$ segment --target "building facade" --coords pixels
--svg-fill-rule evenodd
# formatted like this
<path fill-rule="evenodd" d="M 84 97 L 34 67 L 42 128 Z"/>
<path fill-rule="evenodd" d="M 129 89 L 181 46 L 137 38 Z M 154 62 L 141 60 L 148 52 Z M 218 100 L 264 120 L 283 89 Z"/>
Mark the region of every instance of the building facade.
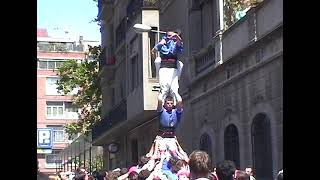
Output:
<path fill-rule="evenodd" d="M 100 145 L 104 147 L 104 165 L 106 169 L 112 169 L 118 167 L 126 167 L 137 162 L 139 156 L 147 153 L 157 132 L 158 124 L 158 118 L 155 112 L 157 101 L 157 91 L 152 91 L 152 87 L 157 85 L 158 81 L 150 51 L 158 39 L 158 34 L 145 32 L 140 34 L 135 32 L 132 27 L 135 23 L 142 23 L 150 26 L 154 29 L 167 30 L 178 28 L 182 30 L 182 36 L 184 43 L 184 54 L 181 59 L 184 64 L 184 68 L 181 76 L 179 90 L 184 102 L 184 112 L 181 123 L 177 131 L 177 138 L 189 155 L 194 149 L 201 149 L 207 151 L 215 164 L 225 159 L 233 160 L 239 169 L 252 165 L 257 179 L 272 179 L 283 166 L 283 122 L 283 88 L 282 83 L 283 55 L 282 40 L 283 0 L 265 0 L 255 4 L 239 19 L 234 18 L 234 12 L 230 13 L 227 1 L 219 0 L 180 0 L 144 1 L 140 0 L 124 1 L 99 1 L 99 18 L 101 22 L 102 46 L 105 50 L 104 56 L 101 60 L 104 64 L 101 75 L 103 80 L 101 84 L 103 95 L 103 119 L 93 130 L 93 145 Z M 119 151 L 113 153 L 107 150 L 110 143 L 117 143 Z"/>
<path fill-rule="evenodd" d="M 72 94 L 77 93 L 77 89 L 66 95 L 58 92 L 56 82 L 60 79 L 57 75 L 57 70 L 64 61 L 71 59 L 75 59 L 81 61 L 85 59 L 86 48 L 83 43 L 83 39 L 75 40 L 64 38 L 50 37 L 48 34 L 46 29 L 38 29 L 37 32 L 37 128 L 47 128 L 52 129 L 52 139 L 53 145 L 51 149 L 43 149 L 38 147 L 37 157 L 38 161 L 39 171 L 48 174 L 56 172 L 59 169 L 64 168 L 68 169 L 70 165 L 66 167 L 61 166 L 67 160 L 58 155 L 73 141 L 69 141 L 64 129 L 65 124 L 76 121 L 78 118 L 79 109 L 72 104 Z M 68 155 L 72 158 L 72 153 Z"/>

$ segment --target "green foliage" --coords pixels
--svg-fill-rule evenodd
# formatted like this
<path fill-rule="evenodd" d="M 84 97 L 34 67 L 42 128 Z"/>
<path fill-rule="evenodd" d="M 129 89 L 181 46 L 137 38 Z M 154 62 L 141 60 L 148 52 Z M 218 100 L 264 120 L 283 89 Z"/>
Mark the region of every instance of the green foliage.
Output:
<path fill-rule="evenodd" d="M 263 0 L 225 0 L 224 3 L 224 24 L 226 30 L 230 26 L 237 21 L 236 18 L 236 12 L 243 10 L 250 6 L 255 6 Z M 245 2 L 248 1 L 247 3 Z"/>
<path fill-rule="evenodd" d="M 82 133 L 87 134 L 92 128 L 95 123 L 100 120 L 101 109 L 102 103 L 102 98 L 100 86 L 99 67 L 99 60 L 101 51 L 101 47 L 97 46 L 93 47 L 89 46 L 89 51 L 86 55 L 94 60 L 89 60 L 87 59 L 81 62 L 77 62 L 76 60 L 70 60 L 66 61 L 62 64 L 58 70 L 58 76 L 62 79 L 57 83 L 58 87 L 58 91 L 67 94 L 71 92 L 74 88 L 79 88 L 78 93 L 74 95 L 72 99 L 75 106 L 81 109 L 81 113 L 77 122 L 70 123 L 65 126 L 65 131 L 70 137 L 78 133 Z"/>
<path fill-rule="evenodd" d="M 98 155 L 94 158 L 93 158 L 92 162 L 91 166 L 92 164 L 92 169 L 98 171 L 102 170 L 103 168 L 103 156 L 99 155 Z"/>

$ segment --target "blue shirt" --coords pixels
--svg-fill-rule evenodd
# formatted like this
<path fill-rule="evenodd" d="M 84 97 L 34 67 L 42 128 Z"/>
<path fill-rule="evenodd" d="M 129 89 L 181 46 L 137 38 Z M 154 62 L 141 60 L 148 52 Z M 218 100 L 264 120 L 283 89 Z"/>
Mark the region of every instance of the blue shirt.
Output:
<path fill-rule="evenodd" d="M 170 39 L 166 35 L 161 38 L 167 42 L 164 44 L 159 43 L 155 45 L 154 49 L 155 49 L 160 52 L 160 57 L 163 58 L 173 58 L 178 59 L 178 56 L 182 54 L 183 50 L 182 42 L 181 41 L 181 46 L 177 44 L 177 41 L 175 37 L 174 37 Z"/>
<path fill-rule="evenodd" d="M 162 109 L 159 111 L 160 115 L 160 125 L 163 127 L 172 127 L 176 128 L 180 122 L 181 117 L 182 113 L 182 108 L 181 111 L 177 111 L 177 109 L 172 109 L 172 111 L 167 111 L 163 106 Z"/>
<path fill-rule="evenodd" d="M 162 170 L 163 174 L 164 174 L 169 178 L 167 179 L 174 180 L 178 180 L 178 179 L 177 175 L 172 172 L 171 169 L 171 165 L 166 158 L 165 160 L 164 158 L 162 166 Z"/>

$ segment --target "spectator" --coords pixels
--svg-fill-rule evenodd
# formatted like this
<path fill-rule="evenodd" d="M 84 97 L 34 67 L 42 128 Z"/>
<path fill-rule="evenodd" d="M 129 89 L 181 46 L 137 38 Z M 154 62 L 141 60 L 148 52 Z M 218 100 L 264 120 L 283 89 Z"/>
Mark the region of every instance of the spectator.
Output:
<path fill-rule="evenodd" d="M 253 175 L 253 170 L 251 166 L 248 166 L 245 170 L 246 173 L 250 176 L 250 180 L 256 180 Z"/>
<path fill-rule="evenodd" d="M 236 173 L 235 178 L 237 180 L 250 180 L 250 175 L 249 175 L 244 171 L 236 170 L 236 171 L 235 175 Z"/>
<path fill-rule="evenodd" d="M 233 180 L 236 168 L 235 169 L 235 165 L 233 161 L 227 160 L 225 160 L 221 162 L 217 165 L 216 169 L 216 173 L 219 180 Z"/>
<path fill-rule="evenodd" d="M 198 178 L 205 179 L 209 179 L 210 171 L 210 169 L 212 169 L 211 165 L 211 161 L 208 154 L 206 152 L 198 150 L 196 150 L 191 153 L 189 157 L 189 163 L 190 171 L 192 179 L 200 179 Z"/>

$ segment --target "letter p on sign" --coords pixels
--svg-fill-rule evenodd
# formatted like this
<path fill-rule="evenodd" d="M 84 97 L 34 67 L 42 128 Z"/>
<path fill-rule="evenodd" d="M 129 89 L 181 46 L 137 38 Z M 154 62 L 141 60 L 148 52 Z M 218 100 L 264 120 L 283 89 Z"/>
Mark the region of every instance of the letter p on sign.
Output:
<path fill-rule="evenodd" d="M 38 129 L 38 133 L 37 136 L 38 134 L 37 138 L 38 136 L 37 147 L 40 148 L 52 148 L 52 129 L 48 128 L 42 128 Z"/>

